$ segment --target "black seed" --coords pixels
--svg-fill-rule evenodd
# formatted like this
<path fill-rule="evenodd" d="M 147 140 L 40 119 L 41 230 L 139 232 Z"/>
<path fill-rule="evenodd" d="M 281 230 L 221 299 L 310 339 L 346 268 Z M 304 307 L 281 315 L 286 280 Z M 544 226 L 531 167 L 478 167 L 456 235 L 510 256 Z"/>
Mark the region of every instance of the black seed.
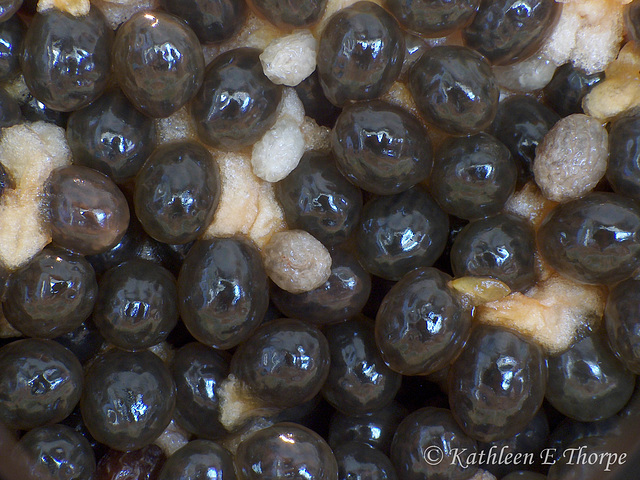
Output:
<path fill-rule="evenodd" d="M 178 321 L 177 292 L 176 282 L 172 274 L 159 265 L 145 260 L 132 260 L 123 263 L 107 271 L 100 280 L 99 291 L 94 310 L 93 320 L 106 340 L 117 347 L 127 350 L 138 350 L 147 348 L 165 340 Z"/>
<path fill-rule="evenodd" d="M 553 0 L 483 0 L 476 16 L 471 24 L 463 30 L 463 38 L 466 45 L 476 50 L 483 55 L 492 63 L 498 65 L 508 65 L 526 59 L 538 50 L 553 30 L 560 16 L 562 6 Z"/>
<path fill-rule="evenodd" d="M 106 93 L 90 105 L 71 114 L 68 120 L 66 134 L 73 156 L 74 163 L 96 169 L 109 176 L 118 184 L 134 178 L 155 146 L 155 128 L 152 120 L 137 111 L 120 91 L 116 89 Z"/>
<path fill-rule="evenodd" d="M 376 341 L 385 361 L 392 369 L 405 375 L 427 375 L 447 366 L 461 351 L 468 337 L 471 327 L 471 316 L 469 311 L 464 309 L 458 296 L 447 284 L 451 277 L 433 268 L 415 269 L 402 278 L 385 296 L 376 318 Z"/>
<path fill-rule="evenodd" d="M 231 348 L 246 340 L 263 319 L 268 307 L 268 281 L 258 249 L 246 240 L 238 238 L 216 238 L 218 239 L 196 241 L 184 261 L 178 280 L 179 306 L 181 318 L 193 336 L 203 343 L 222 349 Z"/>
<path fill-rule="evenodd" d="M 397 280 L 411 270 L 418 267 L 431 266 L 442 253 L 446 244 L 449 227 L 448 217 L 422 187 L 415 187 L 400 194 L 376 198 L 365 205 L 360 225 L 356 233 L 357 253 L 364 267 L 371 273 L 388 279 Z"/>
<path fill-rule="evenodd" d="M 81 325 L 90 315 L 94 305 L 97 293 L 97 284 L 95 274 L 92 267 L 82 256 L 57 248 L 47 247 L 37 255 L 25 266 L 13 274 L 10 278 L 4 310 L 7 320 L 18 330 L 28 336 L 43 338 L 54 338 L 72 331 Z"/>
<path fill-rule="evenodd" d="M 191 113 L 195 121 L 200 139 L 211 146 L 225 150 L 238 150 L 255 143 L 275 123 L 277 110 L 282 94 L 282 86 L 275 85 L 265 76 L 259 59 L 260 51 L 252 48 L 239 48 L 222 54 L 215 58 L 207 68 L 202 86 L 191 104 Z"/>
<path fill-rule="evenodd" d="M 169 12 L 184 19 L 193 30 L 202 44 L 216 43 L 231 38 L 237 31 L 245 20 L 246 16 L 246 9 L 245 0 L 161 0 L 160 4 Z"/>
<path fill-rule="evenodd" d="M 162 118 L 170 116 L 192 99 L 202 84 L 204 72 L 204 56 L 197 37 L 184 21 L 170 14 L 159 12 L 139 12 L 118 28 L 112 52 L 114 68 L 120 86 L 135 107 L 145 114 L 155 118 Z"/>
<path fill-rule="evenodd" d="M 126 198 L 116 184 L 107 176 L 88 167 L 72 165 L 54 170 L 48 180 L 48 203 L 53 242 L 63 247 L 85 255 L 92 255 L 107 251 L 115 246 L 122 238 L 129 224 L 130 214 Z"/>
<path fill-rule="evenodd" d="M 85 376 L 85 387 L 82 391 L 81 408 L 83 419 L 89 431 L 95 439 L 111 448 L 122 451 L 136 450 L 153 442 L 164 430 L 171 420 L 175 404 L 175 385 L 167 368 L 159 358 L 149 351 L 127 352 L 114 348 L 97 357 L 87 370 Z"/>
<path fill-rule="evenodd" d="M 485 442 L 508 438 L 522 430 L 534 417 L 542 403 L 546 386 L 547 370 L 546 360 L 541 347 L 522 338 L 518 335 L 507 330 L 486 326 L 477 326 L 472 332 L 466 347 L 453 365 L 449 374 L 449 401 L 453 415 L 468 435 Z"/>
<path fill-rule="evenodd" d="M 317 67 L 324 93 L 333 104 L 340 106 L 352 101 L 371 99 L 377 98 L 387 91 L 398 77 L 402 67 L 405 49 L 404 37 L 396 20 L 381 7 L 371 2 L 361 1 L 341 10 L 330 18 L 321 36 L 318 49 Z"/>
<path fill-rule="evenodd" d="M 375 100 L 367 102 L 362 102 L 346 107 L 339 116 L 332 132 L 332 146 L 338 168 L 352 183 L 369 192 L 384 195 L 399 193 L 426 179 L 431 171 L 432 163 L 432 148 L 427 132 L 419 120 L 402 108 L 385 102 Z"/>
<path fill-rule="evenodd" d="M 439 46 L 425 52 L 410 71 L 408 86 L 419 111 L 426 121 L 443 130 L 454 135 L 473 134 L 487 128 L 493 120 L 498 107 L 499 91 L 498 86 L 490 66 L 482 56 L 469 48 L 458 46 Z"/>
<path fill-rule="evenodd" d="M 60 422 L 72 412 L 80 398 L 83 382 L 82 366 L 76 357 L 67 349 L 52 340 L 26 339 L 11 342 L 0 349 L 0 420 L 10 428 L 28 430 L 39 426 Z"/>
<path fill-rule="evenodd" d="M 546 393 L 547 400 L 558 410 L 565 415 L 583 422 L 605 419 L 617 413 L 628 401 L 634 390 L 635 378 L 613 354 L 610 349 L 604 332 L 596 331 L 573 345 L 570 349 L 559 355 L 548 357 L 549 375 Z"/>
<path fill-rule="evenodd" d="M 494 137 L 485 133 L 480 133 L 473 136 L 449 139 L 438 150 L 429 182 L 430 190 L 438 204 L 448 213 L 457 217 L 467 219 L 481 218 L 500 212 L 515 189 L 518 171 L 517 165 L 506 146 Z"/>
<path fill-rule="evenodd" d="M 279 319 L 263 325 L 235 351 L 231 361 L 231 373 L 248 386 L 257 398 L 267 406 L 285 408 L 296 406 L 309 400 L 319 393 L 329 373 L 329 347 L 325 336 L 315 327 L 294 319 Z"/>
<path fill-rule="evenodd" d="M 0 0 L 0 82 L 10 80 L 18 74 L 20 70 L 20 56 L 22 51 L 23 41 L 26 32 L 26 28 L 18 16 L 14 16 L 7 20 L 2 22 L 2 8 L 3 0 Z"/>
<path fill-rule="evenodd" d="M 22 69 L 26 83 L 34 97 L 51 109 L 66 112 L 78 109 L 90 103 L 101 95 L 108 83 L 111 70 L 110 54 L 113 35 L 102 14 L 97 8 L 92 8 L 87 16 L 76 17 L 53 7 L 34 16 L 25 37 L 22 61 Z"/>
<path fill-rule="evenodd" d="M 480 0 L 386 0 L 386 6 L 405 28 L 418 34 L 430 37 L 443 37 L 467 25 L 474 17 L 480 5 Z"/>
<path fill-rule="evenodd" d="M 401 375 L 390 369 L 384 362 L 375 342 L 374 323 L 370 320 L 360 318 L 330 326 L 325 331 L 331 357 L 329 374 L 322 390 L 323 396 L 335 408 L 347 414 L 367 413 L 390 405 L 400 387 Z"/>
<path fill-rule="evenodd" d="M 363 204 L 362 193 L 340 174 L 331 155 L 311 151 L 304 154 L 299 164 L 287 177 L 276 184 L 276 196 L 283 208 L 289 228 L 305 230 L 325 244 L 330 246 L 344 242 L 351 234 L 359 222 Z"/>
<path fill-rule="evenodd" d="M 526 220 L 515 215 L 502 213 L 495 216 L 473 221 L 460 231 L 455 240 L 450 254 L 453 271 L 456 276 L 488 276 L 496 278 L 507 284 L 513 290 L 524 290 L 535 284 L 535 261 L 534 257 L 535 247 L 534 231 Z"/>
<path fill-rule="evenodd" d="M 96 467 L 96 459 L 90 444 L 81 434 L 64 425 L 52 425 L 36 428 L 26 433 L 20 440 L 19 445 L 33 462 L 34 473 L 38 472 L 42 475 L 53 480 L 92 480 Z"/>
<path fill-rule="evenodd" d="M 219 169 L 210 152 L 200 144 L 192 141 L 181 141 L 160 146 L 153 152 L 137 175 L 134 196 L 135 212 L 148 235 L 161 242 L 171 244 L 182 244 L 194 241 L 211 222 L 219 201 L 221 189 Z"/>
<path fill-rule="evenodd" d="M 318 21 L 324 12 L 328 0 L 251 0 L 251 4 L 256 11 L 275 25 L 285 30 L 294 27 L 306 27 L 312 25 Z"/>
<path fill-rule="evenodd" d="M 583 283 L 596 284 L 613 284 L 630 277 L 640 265 L 640 210 L 634 201 L 612 193 L 603 193 L 597 192 L 559 205 L 545 218 L 537 233 L 537 241 L 540 252 L 549 265 L 564 275 Z"/>

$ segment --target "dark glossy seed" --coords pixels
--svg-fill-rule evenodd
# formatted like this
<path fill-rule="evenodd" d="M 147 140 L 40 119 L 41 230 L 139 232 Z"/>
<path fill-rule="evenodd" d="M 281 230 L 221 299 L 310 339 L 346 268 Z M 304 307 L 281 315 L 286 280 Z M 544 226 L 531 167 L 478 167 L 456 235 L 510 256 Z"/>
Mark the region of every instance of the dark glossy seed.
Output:
<path fill-rule="evenodd" d="M 304 154 L 299 164 L 287 177 L 276 184 L 276 197 L 284 209 L 286 221 L 290 228 L 305 230 L 311 234 L 326 245 L 336 245 L 345 241 L 355 229 L 361 213 L 363 203 L 361 191 L 344 178 L 337 169 L 332 156 L 321 152 L 309 151 Z"/>
<path fill-rule="evenodd" d="M 376 194 L 387 195 L 401 192 L 426 179 L 431 171 L 433 161 L 432 147 L 426 130 L 418 119 L 402 108 L 382 101 L 375 100 L 347 106 L 338 117 L 331 136 L 332 147 L 338 168 L 351 182 L 363 189 Z"/>
<path fill-rule="evenodd" d="M 114 450 L 110 450 L 99 460 L 95 475 L 95 480 L 157 480 L 160 471 L 165 462 L 166 457 L 161 448 L 156 445 L 152 444 L 137 450 L 130 452 L 121 452 Z"/>
<path fill-rule="evenodd" d="M 271 427 L 263 429 L 246 439 L 239 445 L 235 459 L 239 477 L 246 480 L 276 480 L 284 478 L 295 480 L 337 480 L 337 465 L 336 460 L 328 444 L 316 433 L 300 425 L 292 423 L 280 423 Z"/>
<path fill-rule="evenodd" d="M 317 22 L 321 17 L 326 7 L 327 0 L 250 0 L 250 5 L 260 14 L 272 23 L 282 29 L 298 28 L 310 26 Z"/>
<path fill-rule="evenodd" d="M 328 327 L 325 331 L 330 351 L 330 368 L 328 377 L 322 389 L 323 396 L 335 408 L 347 414 L 365 413 L 380 409 L 390 404 L 400 387 L 401 375 L 388 368 L 376 346 L 374 332 L 374 323 L 367 319 L 359 318 Z"/>
<path fill-rule="evenodd" d="M 323 285 L 311 291 L 299 294 L 292 294 L 272 284 L 271 299 L 282 313 L 291 318 L 298 318 L 319 325 L 324 325 L 341 321 L 355 316 L 362 310 L 368 299 L 371 291 L 371 277 L 362 267 L 353 254 L 343 249 L 336 248 L 330 251 L 332 260 L 330 277 Z"/>
<path fill-rule="evenodd" d="M 146 231 L 150 236 L 163 243 L 176 244 L 187 243 L 195 240 L 210 223 L 217 207 L 221 190 L 219 169 L 209 151 L 199 144 L 191 141 L 183 141 L 171 143 L 158 147 L 148 159 L 136 177 L 134 201 L 137 216 Z"/>
<path fill-rule="evenodd" d="M 201 46 L 195 34 L 184 21 L 173 15 L 160 12 L 143 12 L 134 15 L 118 29 L 112 51 L 114 70 L 120 86 L 135 107 L 145 114 L 155 118 L 165 118 L 174 113 L 192 99 L 202 84 L 204 72 L 204 58 Z"/>
<path fill-rule="evenodd" d="M 609 138 L 609 161 L 606 174 L 607 179 L 613 190 L 619 194 L 640 201 L 640 113 L 636 112 L 634 114 L 622 116 L 613 120 L 610 125 Z"/>
<path fill-rule="evenodd" d="M 277 110 L 282 94 L 282 86 L 273 84 L 264 74 L 259 57 L 261 51 L 251 48 L 239 48 L 221 54 L 208 65 L 202 86 L 191 104 L 191 113 L 196 123 L 199 138 L 211 146 L 225 150 L 238 150 L 253 144 L 275 123 Z"/>
<path fill-rule="evenodd" d="M 24 50 L 21 63 L 25 81 L 34 97 L 51 109 L 67 112 L 83 107 L 99 97 L 107 85 L 111 71 L 110 55 L 113 35 L 102 14 L 97 8 L 92 8 L 86 16 L 77 17 L 55 8 L 35 14 L 24 39 Z"/>
<path fill-rule="evenodd" d="M 252 244 L 240 238 L 218 238 L 210 240 L 202 240 L 196 242 L 185 259 L 178 280 L 179 307 L 182 320 L 195 338 L 203 343 L 222 349 L 232 348 L 247 339 L 252 332 L 260 323 L 267 310 L 268 304 L 268 281 L 258 249 Z"/>
<path fill-rule="evenodd" d="M 519 164 L 521 178 L 525 181 L 533 176 L 531 168 L 535 155 L 536 148 L 542 139 L 555 123 L 560 120 L 560 116 L 533 97 L 522 95 L 514 95 L 501 102 L 498 107 L 498 111 L 490 131 L 509 148 L 513 157 Z"/>
<path fill-rule="evenodd" d="M 332 128 L 341 110 L 330 102 L 325 95 L 320 82 L 317 70 L 315 71 L 295 87 L 296 92 L 303 104 L 306 116 L 313 118 L 319 125 Z"/>
<path fill-rule="evenodd" d="M 219 352 L 201 343 L 193 342 L 182 347 L 176 352 L 171 364 L 171 371 L 177 390 L 175 417 L 178 423 L 189 432 L 195 434 L 200 438 L 215 439 L 225 436 L 227 432 L 219 421 L 219 386 L 229 373 L 229 360 Z"/>
<path fill-rule="evenodd" d="M 246 15 L 246 9 L 245 0 L 161 0 L 160 4 L 169 12 L 185 20 L 197 36 L 200 42 L 204 44 L 216 43 L 231 38 L 244 22 Z"/>
<path fill-rule="evenodd" d="M 627 402 L 633 393 L 635 378 L 613 354 L 609 348 L 604 332 L 597 331 L 585 337 L 563 353 L 549 358 L 549 377 L 546 394 L 547 400 L 560 412 L 579 421 L 593 421 L 610 417 L 619 411 Z"/>
<path fill-rule="evenodd" d="M 159 242 L 148 236 L 134 215 L 130 220 L 129 226 L 119 243 L 109 250 L 103 253 L 86 257 L 93 267 L 97 275 L 101 275 L 107 270 L 114 267 L 127 260 L 139 259 L 151 261 L 160 265 L 172 272 L 175 276 L 178 274 L 182 261 L 182 256 L 169 245 Z M 189 246 L 192 244 L 184 244 Z"/>
<path fill-rule="evenodd" d="M 547 363 L 541 347 L 526 340 L 508 330 L 486 326 L 478 326 L 472 332 L 466 347 L 453 365 L 449 374 L 449 401 L 453 415 L 467 434 L 481 441 L 493 441 L 511 437 L 523 429 L 533 419 L 541 404 L 544 397 L 547 375 Z"/>
<path fill-rule="evenodd" d="M 534 257 L 535 247 L 534 231 L 526 220 L 512 214 L 502 213 L 491 217 L 474 221 L 461 230 L 454 242 L 451 253 L 451 263 L 455 276 L 489 276 L 500 280 L 508 285 L 513 290 L 524 290 L 531 286 L 535 283 L 535 261 Z"/>
<path fill-rule="evenodd" d="M 467 466 L 469 456 L 477 452 L 477 442 L 464 433 L 454 419 L 450 411 L 442 408 L 425 407 L 414 412 L 404 419 L 397 430 L 392 443 L 390 457 L 396 468 L 399 478 L 405 480 L 438 480 L 443 479 L 460 480 L 467 479 L 475 473 L 478 467 L 471 463 Z"/>
<path fill-rule="evenodd" d="M 401 71 L 405 49 L 404 37 L 396 20 L 380 6 L 371 2 L 361 1 L 339 11 L 330 18 L 322 33 L 319 43 L 317 61 L 317 67 L 322 87 L 327 98 L 334 104 L 340 106 L 352 101 L 374 99 L 384 94 L 398 77 Z"/>
<path fill-rule="evenodd" d="M 560 16 L 561 6 L 553 0 L 483 0 L 476 16 L 471 24 L 463 30 L 463 38 L 466 45 L 484 55 L 493 65 L 509 65 L 525 59 L 535 53 L 552 32 Z"/>
<path fill-rule="evenodd" d="M 518 172 L 517 166 L 507 147 L 494 137 L 485 133 L 480 133 L 473 136 L 449 139 L 438 150 L 429 182 L 431 192 L 438 203 L 449 214 L 466 219 L 480 218 L 498 213 L 515 189 Z"/>
<path fill-rule="evenodd" d="M 73 155 L 73 163 L 96 169 L 109 176 L 118 184 L 131 179 L 135 176 L 155 146 L 155 128 L 152 120 L 136 111 L 121 91 L 116 89 L 106 93 L 90 105 L 71 114 L 67 124 L 66 136 Z"/>
<path fill-rule="evenodd" d="M 448 217 L 432 199 L 425 189 L 418 186 L 399 194 L 376 198 L 365 205 L 360 226 L 356 232 L 357 251 L 362 264 L 370 273 L 389 279 L 398 280 L 405 274 L 414 268 L 431 266 L 443 251 L 446 243 L 449 226 Z"/>
<path fill-rule="evenodd" d="M 32 259 L 29 264 L 12 274 L 7 292 L 7 300 L 4 305 L 4 310 L 7 320 L 24 335 L 42 338 L 54 338 L 72 331 L 88 318 L 92 311 L 97 293 L 97 284 L 94 271 L 91 266 L 83 257 L 58 248 L 47 247 Z"/>
<path fill-rule="evenodd" d="M 26 120 L 31 122 L 42 121 L 54 124 L 62 128 L 66 128 L 66 126 L 69 114 L 66 112 L 57 111 L 50 108 L 30 94 L 28 94 L 26 100 L 21 105 L 21 111 Z"/>
<path fill-rule="evenodd" d="M 71 352 L 54 341 L 34 339 L 24 339 L 11 342 L 0 349 L 0 420 L 10 428 L 28 430 L 43 425 L 56 423 L 67 417 L 73 410 L 80 398 L 83 382 L 81 364 Z"/>
<path fill-rule="evenodd" d="M 90 444 L 82 435 L 65 425 L 51 425 L 37 428 L 30 431 L 20 439 L 19 446 L 33 462 L 32 466 L 34 470 L 44 473 L 48 479 L 57 480 L 92 480 L 96 469 L 96 459 Z"/>
<path fill-rule="evenodd" d="M 480 5 L 480 0 L 386 0 L 386 6 L 405 28 L 418 34 L 430 37 L 443 37 L 469 24 L 475 15 Z"/>
<path fill-rule="evenodd" d="M 17 101 L 7 94 L 4 89 L 0 88 L 0 129 L 12 126 L 20 123 L 23 119 L 20 106 Z M 2 186 L 0 186 L 0 195 L 2 190 Z M 0 47 L 1 45 L 1 38 L 0 40 Z"/>
<path fill-rule="evenodd" d="M 612 193 L 596 192 L 557 206 L 544 220 L 537 233 L 537 241 L 540 252 L 549 265 L 561 273 L 582 283 L 599 284 L 613 284 L 630 277 L 640 265 L 640 209 L 633 201 Z"/>
<path fill-rule="evenodd" d="M 126 352 L 114 348 L 97 357 L 87 370 L 85 376 L 85 387 L 82 392 L 81 405 L 82 416 L 89 431 L 95 439 L 113 449 L 124 451 L 136 450 L 149 444 L 162 433 L 171 420 L 175 404 L 175 385 L 167 368 L 159 358 L 149 351 L 133 352 Z"/>
<path fill-rule="evenodd" d="M 232 455 L 225 449 L 216 443 L 206 440 L 193 440 L 172 454 L 165 463 L 157 480 L 205 480 L 216 479 L 235 480 L 236 477 Z"/>
<path fill-rule="evenodd" d="M 104 337 L 100 333 L 91 317 L 75 329 L 67 333 L 53 339 L 70 350 L 77 358 L 83 364 L 92 358 L 96 356 L 103 346 L 105 341 Z"/>
<path fill-rule="evenodd" d="M 634 279 L 629 279 L 619 283 L 610 289 L 606 304 L 604 318 L 610 346 L 614 354 L 620 359 L 627 369 L 635 374 L 640 374 L 640 322 L 640 280 Z"/>
<path fill-rule="evenodd" d="M 315 327 L 294 319 L 280 319 L 261 326 L 252 336 L 239 346 L 232 357 L 230 371 L 250 388 L 253 393 L 267 406 L 286 408 L 296 406 L 309 400 L 319 393 L 329 373 L 329 347 L 326 337 Z"/>
<path fill-rule="evenodd" d="M 479 450 L 485 453 L 486 462 L 484 462 L 479 466 L 490 472 L 498 478 L 502 478 L 512 471 L 520 466 L 514 463 L 504 462 L 494 460 L 507 452 L 513 455 L 533 455 L 533 461 L 524 464 L 532 468 L 544 462 L 546 452 L 541 453 L 547 444 L 547 439 L 549 435 L 549 426 L 546 415 L 541 408 L 531 422 L 522 430 L 513 436 L 503 440 L 485 443 L 479 443 Z"/>
<path fill-rule="evenodd" d="M 491 124 L 497 111 L 499 95 L 499 89 L 489 64 L 480 54 L 468 48 L 459 46 L 437 46 L 426 52 L 414 66 L 409 74 L 408 86 L 418 109 L 426 121 L 454 135 L 473 134 L 485 129 Z"/>
<path fill-rule="evenodd" d="M 102 173 L 87 167 L 73 165 L 54 170 L 48 180 L 48 202 L 53 241 L 63 247 L 85 255 L 97 254 L 109 250 L 120 241 L 128 226 L 130 215 L 126 198 L 114 182 Z"/>
<path fill-rule="evenodd" d="M 365 443 L 358 443 L 352 442 L 343 445 L 334 450 L 334 452 L 338 466 L 338 480 L 396 480 L 397 476 L 394 467 L 388 457 L 380 451 Z"/>
<path fill-rule="evenodd" d="M 545 99 L 550 106 L 563 117 L 576 113 L 583 113 L 582 105 L 582 101 L 585 95 L 597 84 L 604 79 L 604 72 L 597 72 L 589 75 L 585 71 L 573 66 L 570 62 L 561 66 L 556 70 L 552 79 L 543 90 Z"/>
<path fill-rule="evenodd" d="M 421 268 L 408 273 L 386 295 L 381 305 L 376 318 L 376 341 L 385 361 L 392 369 L 405 375 L 426 375 L 441 369 L 456 357 L 463 347 L 471 329 L 471 316 L 469 311 L 464 309 L 460 298 L 447 284 L 452 278 L 434 268 Z"/>
<path fill-rule="evenodd" d="M 21 6 L 24 0 L 0 0 L 0 22 L 5 22 L 11 18 L 18 10 Z"/>
<path fill-rule="evenodd" d="M 123 263 L 105 273 L 100 280 L 99 291 L 94 310 L 93 320 L 106 340 L 117 347 L 127 350 L 138 350 L 147 348 L 165 340 L 178 321 L 177 292 L 176 281 L 172 274 L 161 266 L 145 260 L 132 260 Z"/>
<path fill-rule="evenodd" d="M 15 188 L 15 184 L 12 177 L 2 164 L 0 162 L 0 198 L 5 190 L 6 189 L 10 189 Z M 0 298 L 2 298 L 2 295 L 0 295 Z M 1 90 L 0 93 L 1 96 Z"/>
<path fill-rule="evenodd" d="M 19 73 L 20 69 L 20 58 L 26 29 L 18 16 L 14 16 L 5 21 L 0 20 L 0 81 L 3 82 L 11 79 Z M 0 0 L 0 19 L 2 16 L 2 6 L 3 0 Z"/>

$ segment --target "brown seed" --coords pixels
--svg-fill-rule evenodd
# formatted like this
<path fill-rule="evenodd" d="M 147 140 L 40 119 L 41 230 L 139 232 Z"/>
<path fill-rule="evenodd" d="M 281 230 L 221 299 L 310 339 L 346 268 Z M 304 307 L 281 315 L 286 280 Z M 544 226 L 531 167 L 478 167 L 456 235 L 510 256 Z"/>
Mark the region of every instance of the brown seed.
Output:
<path fill-rule="evenodd" d="M 126 199 L 114 182 L 105 175 L 90 168 L 74 165 L 55 170 L 49 178 L 48 187 L 50 220 L 53 241 L 63 247 L 85 255 L 93 255 L 107 251 L 118 243 L 128 227 L 130 215 Z"/>

